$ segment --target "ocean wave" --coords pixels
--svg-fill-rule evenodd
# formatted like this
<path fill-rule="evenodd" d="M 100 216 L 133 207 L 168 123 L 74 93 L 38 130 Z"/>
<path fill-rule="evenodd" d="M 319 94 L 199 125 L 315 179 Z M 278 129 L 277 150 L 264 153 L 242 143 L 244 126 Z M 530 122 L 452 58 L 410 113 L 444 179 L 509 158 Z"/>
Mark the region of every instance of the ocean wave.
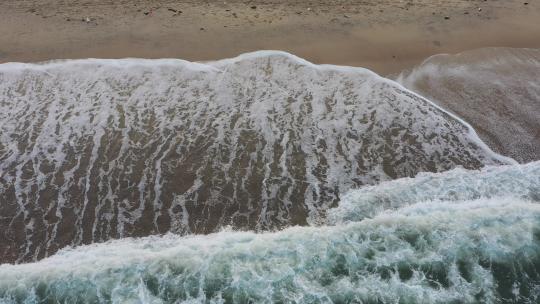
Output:
<path fill-rule="evenodd" d="M 537 195 L 539 162 L 477 171 L 456 170 L 435 175 L 423 175 L 415 179 L 404 179 L 358 190 L 346 196 L 346 205 L 365 205 L 364 196 L 377 196 L 395 185 L 397 189 L 386 197 L 394 208 L 326 226 L 287 228 L 281 231 L 264 233 L 224 231 L 208 235 L 186 236 L 167 235 L 162 237 L 130 238 L 63 250 L 53 256 L 34 263 L 15 265 L 0 265 L 0 293 L 3 303 L 50 303 L 54 302 L 85 303 L 111 302 L 118 303 L 324 303 L 537 303 L 540 298 L 540 206 Z M 486 191 L 487 187 L 499 188 L 496 192 Z M 514 187 L 507 185 L 517 178 Z M 471 185 L 468 181 L 480 181 Z"/>
<path fill-rule="evenodd" d="M 464 170 L 460 168 L 441 173 L 420 173 L 414 178 L 404 178 L 392 181 L 384 182 L 374 186 L 367 186 L 344 195 L 338 207 L 330 210 L 327 214 L 327 221 L 334 224 L 351 221 L 357 221 L 372 217 L 390 210 L 397 209 L 420 202 L 442 202 L 447 203 L 471 200 L 510 197 L 533 202 L 540 203 L 540 162 L 533 162 L 519 166 L 509 166 L 487 167 L 477 171 Z"/>
<path fill-rule="evenodd" d="M 247 54 L 231 59 L 197 64 L 180 60 L 100 60 L 96 59 L 60 61 L 38 64 L 9 63 L 0 65 L 0 251 L 4 261 L 32 261 L 51 255 L 64 246 L 85 244 L 117 238 L 167 233 L 209 233 L 230 225 L 237 229 L 271 230 L 293 225 L 317 224 L 323 221 L 326 210 L 336 205 L 340 194 L 360 186 L 401 177 L 414 176 L 423 171 L 438 172 L 461 166 L 470 169 L 515 162 L 490 151 L 467 123 L 393 81 L 381 77 L 366 69 L 312 64 L 287 53 L 267 51 Z"/>

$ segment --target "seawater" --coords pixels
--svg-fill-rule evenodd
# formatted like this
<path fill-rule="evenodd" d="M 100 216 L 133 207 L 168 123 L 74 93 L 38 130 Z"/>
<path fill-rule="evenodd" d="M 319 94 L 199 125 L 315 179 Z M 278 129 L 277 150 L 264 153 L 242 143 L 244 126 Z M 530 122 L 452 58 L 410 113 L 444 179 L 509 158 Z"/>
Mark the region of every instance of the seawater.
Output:
<path fill-rule="evenodd" d="M 418 178 L 397 180 L 350 192 L 336 208 L 331 210 L 331 224 L 313 227 L 290 227 L 280 231 L 263 233 L 226 231 L 203 236 L 158 236 L 135 239 L 130 238 L 63 250 L 36 263 L 0 266 L 0 293 L 3 303 L 295 303 L 538 303 L 540 294 L 540 162 L 523 165 L 514 165 L 475 171 L 459 169 L 439 174 L 424 174 Z"/>
<path fill-rule="evenodd" d="M 71 60 L 32 64 L 0 64 L 0 264 L 0 303 L 531 303 L 540 302 L 540 161 L 522 164 L 494 152 L 478 137 L 471 125 L 435 103 L 393 81 L 361 68 L 315 65 L 285 52 L 263 51 L 215 62 L 195 63 L 179 60 Z M 422 69 L 400 80 L 408 86 L 427 73 Z M 534 88 L 538 79 L 529 79 Z M 529 104 L 534 92 L 526 96 Z"/>
<path fill-rule="evenodd" d="M 285 52 L 261 51 L 215 62 L 195 63 L 179 60 L 148 60 L 138 59 L 100 60 L 94 59 L 61 61 L 38 64 L 9 63 L 0 65 L 0 250 L 4 262 L 22 262 L 35 261 L 51 255 L 62 248 L 126 237 L 139 237 L 170 232 L 180 234 L 216 232 L 228 226 L 241 230 L 268 231 L 294 225 L 316 225 L 324 219 L 326 211 L 340 202 L 340 195 L 355 188 L 401 177 L 412 177 L 421 172 L 439 172 L 458 167 L 477 169 L 487 165 L 507 164 L 516 162 L 493 153 L 478 137 L 469 124 L 395 82 L 362 68 L 315 65 Z"/>

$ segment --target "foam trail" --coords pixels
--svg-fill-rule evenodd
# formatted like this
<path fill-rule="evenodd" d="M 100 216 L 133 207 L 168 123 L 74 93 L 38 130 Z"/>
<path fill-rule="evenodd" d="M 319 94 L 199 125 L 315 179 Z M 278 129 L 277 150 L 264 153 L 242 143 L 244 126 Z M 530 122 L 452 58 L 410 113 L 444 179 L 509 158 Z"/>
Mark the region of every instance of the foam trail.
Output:
<path fill-rule="evenodd" d="M 537 303 L 540 298 L 540 205 L 535 194 L 539 189 L 538 174 L 539 162 L 522 166 L 518 165 L 475 171 L 457 170 L 436 175 L 427 175 L 393 182 L 406 197 L 401 202 L 399 195 L 389 196 L 389 200 L 398 200 L 392 209 L 374 214 L 368 219 L 359 217 L 347 223 L 337 221 L 335 226 L 294 227 L 271 233 L 237 232 L 226 231 L 204 236 L 172 236 L 125 239 L 65 250 L 36 263 L 0 266 L 0 296 L 4 303 L 32 303 L 55 302 L 121 303 L 130 302 L 153 303 L 273 303 L 277 302 L 312 303 Z M 390 187 L 387 183 L 379 186 L 369 187 L 346 196 L 346 204 L 364 204 L 362 194 L 379 194 Z M 515 187 L 497 187 L 517 176 L 525 178 Z M 500 190 L 490 194 L 485 191 L 491 183 Z M 458 197 L 448 194 L 457 189 L 458 180 L 462 181 Z M 462 186 L 471 180 L 479 180 L 478 185 Z"/>
<path fill-rule="evenodd" d="M 364 185 L 425 172 L 439 172 L 461 166 L 470 169 L 513 162 L 495 154 L 476 138 L 467 124 L 427 100 L 392 81 L 360 68 L 315 65 L 284 52 L 264 51 L 210 63 L 195 63 L 179 60 L 99 60 L 95 59 L 62 61 L 39 64 L 8 63 L 0 65 L 0 252 L 5 261 L 32 261 L 48 256 L 66 246 L 101 242 L 116 238 L 167 233 L 209 233 L 230 225 L 239 229 L 270 230 L 289 226 L 321 223 L 327 209 L 338 203 L 340 194 Z"/>

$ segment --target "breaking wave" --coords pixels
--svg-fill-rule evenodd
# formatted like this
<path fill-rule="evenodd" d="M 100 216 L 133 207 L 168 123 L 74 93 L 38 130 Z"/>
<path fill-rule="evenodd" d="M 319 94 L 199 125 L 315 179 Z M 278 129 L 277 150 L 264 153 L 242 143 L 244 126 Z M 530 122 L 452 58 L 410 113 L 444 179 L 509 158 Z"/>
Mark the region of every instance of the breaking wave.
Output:
<path fill-rule="evenodd" d="M 331 213 L 332 224 L 316 227 L 292 227 L 276 232 L 257 233 L 224 231 L 208 235 L 186 236 L 167 235 L 162 237 L 130 238 L 62 250 L 55 255 L 35 263 L 16 265 L 0 264 L 0 294 L 2 303 L 96 303 L 101 302 L 130 303 L 447 303 L 537 303 L 540 299 L 540 161 L 524 165 L 513 165 L 474 171 L 459 169 L 437 174 L 423 174 L 415 178 L 405 178 L 351 191 Z"/>
<path fill-rule="evenodd" d="M 360 68 L 318 66 L 283 52 L 256 52 L 231 59 L 205 63 L 193 63 L 180 60 L 80 60 L 30 64 L 11 63 L 0 65 L 0 252 L 4 262 L 34 261 L 51 255 L 62 248 L 132 236 L 139 237 L 170 232 L 181 234 L 214 232 L 230 225 L 235 229 L 265 231 L 291 226 L 324 223 L 326 210 L 337 205 L 341 194 L 361 186 L 402 177 L 412 177 L 421 172 L 438 172 L 460 167 L 471 169 L 515 162 L 492 152 L 465 122 L 397 83 Z M 227 268 L 214 282 L 216 294 L 193 291 L 205 285 L 195 279 L 202 275 L 196 267 L 206 267 L 203 260 L 175 268 L 166 262 L 143 264 L 139 267 L 156 267 L 173 277 L 185 272 L 186 294 L 171 294 L 172 299 L 207 294 L 207 298 L 227 297 L 229 293 L 225 287 L 232 273 Z M 337 229 L 352 237 L 365 235 L 352 225 L 338 228 L 299 228 L 292 231 L 332 235 Z M 293 237 L 290 231 L 267 235 L 244 233 L 219 234 L 220 238 L 270 238 L 269 243 Z M 58 285 L 35 285 L 35 295 L 39 297 L 58 287 L 54 294 L 69 297 L 70 290 L 58 276 Z M 190 242 L 202 246 L 197 236 L 189 239 L 166 238 L 157 243 Z M 154 242 L 147 240 L 114 242 L 117 247 Z M 149 288 L 150 292 L 163 299 L 173 291 Z M 76 252 L 57 255 L 40 266 L 67 257 Z M 277 252 L 285 266 L 296 259 Z M 533 217 L 537 208 L 522 201 L 523 210 L 531 210 Z M 378 222 L 357 224 L 378 231 Z M 112 245 L 101 245 L 84 250 L 104 250 Z M 419 272 L 412 272 L 412 279 L 424 282 Z M 327 275 L 315 265 L 313 275 Z M 100 297 L 102 292 L 98 287 L 89 297 Z M 114 296 L 115 292 L 103 290 L 103 296 Z M 460 232 L 463 239 L 473 237 L 466 232 Z M 345 284 L 362 284 L 353 278 Z M 140 253 L 144 257 L 154 245 Z M 236 255 L 233 249 L 222 254 Z M 508 208 L 494 205 L 496 211 Z"/>
<path fill-rule="evenodd" d="M 335 224 L 350 221 L 357 221 L 372 217 L 389 210 L 397 209 L 424 201 L 435 201 L 448 203 L 484 199 L 511 197 L 520 200 L 540 202 L 540 162 L 535 162 L 524 165 L 516 166 L 485 167 L 482 171 L 471 171 L 458 168 L 441 174 L 421 173 L 414 178 L 405 178 L 382 183 L 378 185 L 365 187 L 346 194 L 338 207 L 330 210 L 327 217 L 329 222 Z"/>

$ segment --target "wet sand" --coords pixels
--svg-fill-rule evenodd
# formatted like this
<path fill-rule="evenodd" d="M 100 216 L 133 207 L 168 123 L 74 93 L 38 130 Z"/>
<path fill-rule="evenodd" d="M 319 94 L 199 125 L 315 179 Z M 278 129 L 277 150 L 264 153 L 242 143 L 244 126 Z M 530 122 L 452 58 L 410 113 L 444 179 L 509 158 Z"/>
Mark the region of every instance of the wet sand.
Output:
<path fill-rule="evenodd" d="M 451 55 L 434 55 L 415 68 L 403 72 L 398 79 L 404 86 L 439 104 L 470 123 L 484 142 L 496 152 L 511 157 L 522 164 L 540 159 L 540 87 L 538 83 L 540 76 L 540 49 L 484 48 Z"/>
<path fill-rule="evenodd" d="M 498 46 L 539 48 L 540 41 L 540 2 L 532 1 L 525 6 L 524 1 L 505 0 L 487 1 L 454 0 L 378 1 L 292 1 L 288 0 L 224 1 L 104 1 L 19 0 L 0 2 L 0 62 L 18 61 L 27 62 L 71 58 L 114 58 L 133 57 L 156 58 L 169 57 L 203 61 L 235 56 L 241 53 L 263 49 L 276 49 L 288 51 L 313 62 L 367 67 L 381 74 L 392 74 L 419 63 L 431 54 L 454 53 L 487 46 Z"/>

